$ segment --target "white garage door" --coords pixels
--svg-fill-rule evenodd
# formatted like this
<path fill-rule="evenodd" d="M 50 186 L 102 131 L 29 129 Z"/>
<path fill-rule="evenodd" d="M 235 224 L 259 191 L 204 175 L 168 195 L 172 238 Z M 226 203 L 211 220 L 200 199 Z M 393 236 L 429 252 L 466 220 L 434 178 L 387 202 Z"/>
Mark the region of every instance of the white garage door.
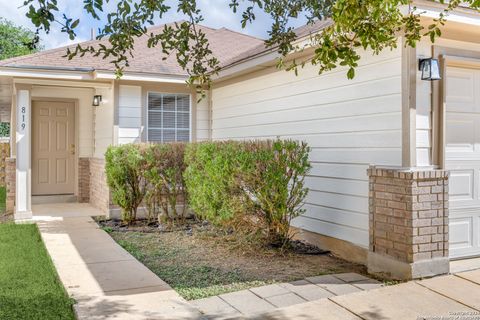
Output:
<path fill-rule="evenodd" d="M 480 121 L 480 70 L 467 68 L 447 67 L 446 113 L 446 167 L 451 173 L 449 190 L 450 194 L 450 258 L 455 258 L 480 255 Z"/>

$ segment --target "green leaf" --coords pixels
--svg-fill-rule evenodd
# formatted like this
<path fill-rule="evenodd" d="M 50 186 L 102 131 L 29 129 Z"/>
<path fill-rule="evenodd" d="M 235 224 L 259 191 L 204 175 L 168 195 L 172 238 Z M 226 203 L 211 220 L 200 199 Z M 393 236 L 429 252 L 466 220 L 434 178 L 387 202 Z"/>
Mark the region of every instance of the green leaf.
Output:
<path fill-rule="evenodd" d="M 425 36 L 433 41 L 442 35 L 440 28 L 447 22 L 447 16 L 461 4 L 467 4 L 473 10 L 479 10 L 480 0 L 454 1 L 442 1 L 445 5 L 438 18 L 431 21 L 428 26 L 424 26 L 415 7 L 408 14 L 403 11 L 404 5 L 411 5 L 411 1 L 403 0 L 393 0 L 389 1 L 369 0 L 355 1 L 349 0 L 299 1 L 243 0 L 241 6 L 239 0 L 231 0 L 224 3 L 235 13 L 239 14 L 240 24 L 244 28 L 254 23 L 258 14 L 268 15 L 271 23 L 266 32 L 268 36 L 265 42 L 267 48 L 277 51 L 284 60 L 297 48 L 297 32 L 291 28 L 292 22 L 302 18 L 312 24 L 316 21 L 331 21 L 330 25 L 324 26 L 320 32 L 312 34 L 314 54 L 306 60 L 318 68 L 319 73 L 327 72 L 339 66 L 350 66 L 347 77 L 354 77 L 360 53 L 364 51 L 380 54 L 383 50 L 396 48 L 399 34 L 403 34 L 407 40 L 406 44 L 413 47 Z M 138 38 L 144 36 L 148 37 L 148 47 L 160 46 L 165 56 L 175 57 L 179 66 L 190 76 L 189 83 L 206 89 L 212 84 L 212 76 L 220 71 L 220 64 L 209 44 L 208 38 L 198 26 L 204 19 L 198 1 L 184 0 L 175 1 L 175 7 L 168 6 L 165 0 L 152 1 L 148 0 L 123 0 L 117 1 L 83 0 L 83 10 L 101 23 L 97 37 L 108 42 L 107 49 L 91 45 L 74 52 L 69 57 L 84 55 L 87 52 L 104 59 L 115 66 L 118 75 L 126 67 L 134 54 L 133 45 Z M 28 8 L 26 15 L 39 31 L 48 33 L 53 23 L 62 23 L 61 31 L 74 40 L 77 36 L 74 31 L 80 26 L 80 20 L 67 16 L 58 8 L 57 0 L 24 0 L 23 5 Z M 176 11 L 187 19 L 183 22 L 168 25 L 161 29 L 156 29 L 154 36 L 149 33 L 146 27 L 172 11 Z M 105 11 L 106 19 L 101 20 L 97 13 Z M 283 66 L 297 73 L 299 68 Z"/>
<path fill-rule="evenodd" d="M 347 78 L 349 79 L 353 79 L 355 76 L 355 70 L 354 68 L 350 68 L 347 73 Z"/>
<path fill-rule="evenodd" d="M 77 27 L 80 21 L 78 18 L 77 20 L 76 20 L 71 24 L 70 28 L 73 29 Z"/>

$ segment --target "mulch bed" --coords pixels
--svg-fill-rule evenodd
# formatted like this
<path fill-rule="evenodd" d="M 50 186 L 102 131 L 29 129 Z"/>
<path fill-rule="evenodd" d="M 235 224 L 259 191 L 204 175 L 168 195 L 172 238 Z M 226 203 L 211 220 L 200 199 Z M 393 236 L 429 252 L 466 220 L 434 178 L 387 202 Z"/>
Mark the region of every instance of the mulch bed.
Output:
<path fill-rule="evenodd" d="M 117 232 L 131 232 L 154 233 L 167 233 L 184 232 L 186 236 L 192 236 L 194 232 L 201 233 L 213 232 L 218 234 L 221 231 L 212 226 L 206 221 L 201 222 L 189 219 L 185 225 L 167 226 L 160 224 L 156 221 L 148 222 L 144 220 L 140 220 L 130 225 L 118 220 L 108 220 L 100 218 L 96 218 L 97 222 L 108 231 Z M 318 247 L 300 240 L 292 240 L 288 245 L 288 253 L 295 253 L 305 255 L 319 255 L 330 254 L 330 251 L 325 250 L 318 248 Z M 279 246 L 274 245 L 266 246 L 274 250 L 280 250 Z"/>

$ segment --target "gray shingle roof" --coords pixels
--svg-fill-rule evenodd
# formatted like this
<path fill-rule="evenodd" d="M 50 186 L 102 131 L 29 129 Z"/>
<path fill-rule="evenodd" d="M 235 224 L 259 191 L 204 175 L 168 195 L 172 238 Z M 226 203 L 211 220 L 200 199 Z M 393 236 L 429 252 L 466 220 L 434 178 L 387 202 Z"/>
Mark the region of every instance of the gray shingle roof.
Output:
<path fill-rule="evenodd" d="M 226 66 L 275 48 L 265 48 L 264 40 L 224 28 L 216 29 L 203 26 L 199 26 L 208 38 L 212 52 L 219 60 L 221 66 Z M 64 68 L 75 69 L 83 69 L 103 71 L 115 71 L 114 65 L 101 57 L 96 57 L 88 53 L 81 57 L 76 57 L 70 60 L 64 57 L 67 47 L 73 48 L 77 45 L 72 45 L 39 52 L 34 54 L 17 57 L 0 61 L 0 67 Z M 178 65 L 175 54 L 168 56 L 166 60 L 161 60 L 165 56 L 160 46 L 152 48 L 147 47 L 148 36 L 142 36 L 136 40 L 134 48 L 133 57 L 129 59 L 129 66 L 124 69 L 127 72 L 174 75 L 187 76 L 186 72 Z M 306 25 L 295 30 L 299 38 L 320 30 L 326 26 L 327 22 L 318 22 L 311 25 Z M 93 40 L 82 43 L 93 45 L 101 43 L 108 45 L 108 40 Z M 153 33 L 160 31 L 165 25 L 161 25 L 148 29 Z"/>
<path fill-rule="evenodd" d="M 225 67 L 266 52 L 276 51 L 276 47 L 267 48 L 263 42 L 262 43 L 251 49 L 241 53 L 238 55 L 226 60 L 222 61 L 221 67 Z M 294 31 L 298 39 L 312 35 L 320 31 L 331 24 L 331 20 L 326 20 L 324 21 L 317 21 L 314 23 L 305 25 L 295 29 Z"/>
<path fill-rule="evenodd" d="M 76 45 L 67 46 L 39 52 L 34 54 L 22 56 L 0 61 L 0 67 L 11 67 L 20 66 L 56 68 L 79 68 L 92 69 L 106 71 L 115 71 L 114 65 L 105 60 L 101 57 L 96 57 L 88 53 L 81 57 L 76 57 L 70 60 L 64 57 L 67 47 L 74 49 Z M 165 56 L 160 45 L 153 48 L 148 48 L 147 44 L 148 36 L 142 36 L 135 41 L 133 57 L 129 59 L 129 65 L 124 71 L 131 72 L 178 75 L 186 75 L 186 72 L 178 65 L 175 54 L 170 54 L 165 61 L 161 59 Z M 215 29 L 199 26 L 208 38 L 211 50 L 221 63 L 234 57 L 259 45 L 263 45 L 263 40 L 258 38 L 235 32 L 225 28 Z M 97 44 L 102 43 L 108 46 L 108 41 L 104 40 L 85 41 L 83 44 Z M 155 27 L 149 29 L 152 33 L 158 32 L 164 25 Z"/>

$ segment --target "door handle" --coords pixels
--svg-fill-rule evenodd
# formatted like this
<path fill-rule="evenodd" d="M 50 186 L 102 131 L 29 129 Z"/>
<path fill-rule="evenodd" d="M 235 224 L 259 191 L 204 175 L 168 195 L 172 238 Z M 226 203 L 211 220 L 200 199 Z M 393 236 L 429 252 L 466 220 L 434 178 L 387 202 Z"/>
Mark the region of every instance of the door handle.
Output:
<path fill-rule="evenodd" d="M 70 151 L 71 155 L 74 155 L 75 153 L 75 144 L 71 144 L 70 147 Z"/>

